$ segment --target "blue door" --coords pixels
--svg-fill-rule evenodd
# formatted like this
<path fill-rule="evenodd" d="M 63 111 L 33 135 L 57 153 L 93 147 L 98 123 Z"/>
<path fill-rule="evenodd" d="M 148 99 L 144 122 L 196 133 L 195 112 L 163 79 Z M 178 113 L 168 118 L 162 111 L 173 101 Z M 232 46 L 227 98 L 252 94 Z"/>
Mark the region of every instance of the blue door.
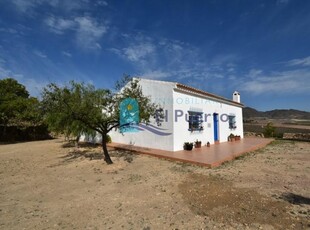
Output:
<path fill-rule="evenodd" d="M 218 135 L 218 114 L 214 113 L 213 116 L 214 131 L 214 141 L 218 141 L 219 140 Z"/>

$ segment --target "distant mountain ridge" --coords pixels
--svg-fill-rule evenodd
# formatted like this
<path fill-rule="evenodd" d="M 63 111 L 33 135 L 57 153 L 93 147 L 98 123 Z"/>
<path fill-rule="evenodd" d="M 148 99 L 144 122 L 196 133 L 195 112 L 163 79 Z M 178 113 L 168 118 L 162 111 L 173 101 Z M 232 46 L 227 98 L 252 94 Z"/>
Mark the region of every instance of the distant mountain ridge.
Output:
<path fill-rule="evenodd" d="M 310 119 L 310 112 L 303 111 L 292 109 L 278 109 L 262 112 L 250 107 L 246 107 L 244 108 L 243 109 L 243 115 L 244 119 L 247 119 L 255 117 L 263 117 L 273 119 Z"/>

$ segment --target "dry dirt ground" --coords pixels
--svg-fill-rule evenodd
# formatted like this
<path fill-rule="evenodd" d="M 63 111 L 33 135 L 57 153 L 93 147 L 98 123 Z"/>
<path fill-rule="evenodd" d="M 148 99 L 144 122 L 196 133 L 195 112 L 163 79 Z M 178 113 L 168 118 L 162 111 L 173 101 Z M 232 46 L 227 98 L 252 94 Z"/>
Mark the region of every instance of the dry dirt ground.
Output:
<path fill-rule="evenodd" d="M 178 229 L 310 229 L 310 143 L 300 142 L 277 141 L 258 151 L 250 153 L 215 169 L 211 169 L 120 151 L 111 151 L 114 165 L 106 165 L 100 156 L 100 148 L 86 146 L 76 149 L 59 139 L 46 141 L 0 145 L 0 229 Z"/>

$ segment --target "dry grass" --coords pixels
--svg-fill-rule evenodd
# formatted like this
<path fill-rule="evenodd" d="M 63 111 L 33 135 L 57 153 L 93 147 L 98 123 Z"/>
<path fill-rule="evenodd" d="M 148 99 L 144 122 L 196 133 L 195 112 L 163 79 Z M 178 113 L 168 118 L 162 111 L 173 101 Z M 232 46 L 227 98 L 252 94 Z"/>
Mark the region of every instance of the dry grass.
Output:
<path fill-rule="evenodd" d="M 252 152 L 218 168 L 212 169 L 145 156 L 122 151 L 111 151 L 113 165 L 106 165 L 102 158 L 100 146 L 83 146 L 77 149 L 73 146 L 63 146 L 64 142 L 57 140 L 33 142 L 0 146 L 0 229 L 215 229 L 308 229 L 310 220 L 309 188 L 310 180 L 310 143 L 285 141 L 277 141 L 258 151 Z"/>

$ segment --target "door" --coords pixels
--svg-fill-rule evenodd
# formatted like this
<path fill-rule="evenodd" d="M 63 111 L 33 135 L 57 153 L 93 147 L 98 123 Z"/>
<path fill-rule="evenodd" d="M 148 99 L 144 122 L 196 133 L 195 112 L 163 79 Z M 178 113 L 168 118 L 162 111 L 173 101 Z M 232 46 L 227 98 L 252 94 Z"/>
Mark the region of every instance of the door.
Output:
<path fill-rule="evenodd" d="M 218 114 L 216 113 L 214 113 L 213 116 L 214 131 L 214 140 L 215 142 L 219 140 L 218 135 L 218 122 L 219 122 L 218 118 Z"/>

